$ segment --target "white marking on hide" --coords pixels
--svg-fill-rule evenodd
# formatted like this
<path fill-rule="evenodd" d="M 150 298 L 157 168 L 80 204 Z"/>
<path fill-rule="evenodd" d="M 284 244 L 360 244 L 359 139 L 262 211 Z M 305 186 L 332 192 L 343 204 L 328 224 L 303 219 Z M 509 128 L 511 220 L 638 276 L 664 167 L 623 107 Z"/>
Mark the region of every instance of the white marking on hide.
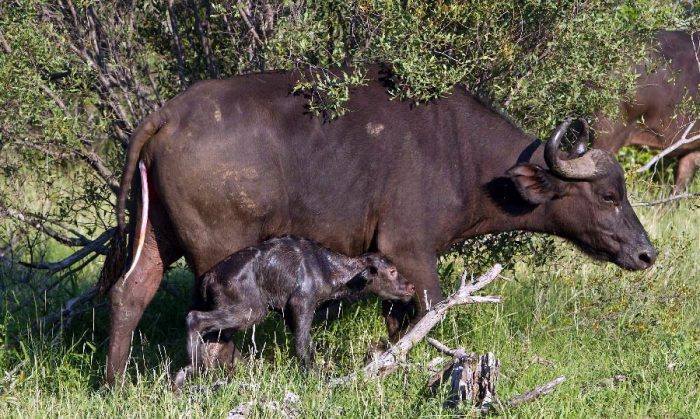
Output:
<path fill-rule="evenodd" d="M 378 137 L 384 129 L 384 125 L 377 123 L 370 122 L 366 124 L 366 131 L 370 136 L 374 137 Z"/>

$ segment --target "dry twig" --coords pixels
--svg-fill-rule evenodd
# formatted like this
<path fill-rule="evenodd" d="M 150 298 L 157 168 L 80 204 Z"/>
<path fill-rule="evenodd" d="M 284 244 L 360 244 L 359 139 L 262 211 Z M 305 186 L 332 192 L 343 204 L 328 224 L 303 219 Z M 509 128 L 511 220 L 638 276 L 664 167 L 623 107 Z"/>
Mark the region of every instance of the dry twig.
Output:
<path fill-rule="evenodd" d="M 36 269 L 47 270 L 51 272 L 57 272 L 69 267 L 93 253 L 98 253 L 102 254 L 106 253 L 106 249 L 103 245 L 116 233 L 116 226 L 103 233 L 94 240 L 86 244 L 79 250 L 60 261 L 51 263 L 41 262 L 36 263 L 30 262 L 20 262 L 22 265 Z"/>
<path fill-rule="evenodd" d="M 565 376 L 560 376 L 555 379 L 543 385 L 538 386 L 527 392 L 512 398 L 507 402 L 507 407 L 516 407 L 528 402 L 532 401 L 544 395 L 552 393 L 555 387 L 556 387 L 565 381 Z"/>
<path fill-rule="evenodd" d="M 644 172 L 648 170 L 652 167 L 660 160 L 674 151 L 683 146 L 694 142 L 700 139 L 700 134 L 689 137 L 687 137 L 697 121 L 698 120 L 692 120 L 687 126 L 679 140 L 670 146 L 663 150 L 651 159 L 643 166 L 635 171 L 638 173 Z"/>
<path fill-rule="evenodd" d="M 700 193 L 683 193 L 679 194 L 676 194 L 666 198 L 654 201 L 632 203 L 631 206 L 634 207 L 643 207 L 654 206 L 676 201 L 678 200 L 695 198 L 700 197 Z"/>

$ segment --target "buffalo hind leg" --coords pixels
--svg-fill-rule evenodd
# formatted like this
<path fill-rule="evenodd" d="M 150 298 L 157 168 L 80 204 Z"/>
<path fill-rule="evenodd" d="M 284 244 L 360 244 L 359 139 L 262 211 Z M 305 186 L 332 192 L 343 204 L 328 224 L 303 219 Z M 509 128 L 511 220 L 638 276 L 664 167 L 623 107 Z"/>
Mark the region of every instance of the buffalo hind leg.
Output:
<path fill-rule="evenodd" d="M 682 193 L 690 184 L 700 165 L 700 151 L 694 151 L 679 158 L 675 175 L 675 179 L 674 194 Z"/>
<path fill-rule="evenodd" d="M 121 277 L 112 288 L 110 294 L 110 336 L 106 372 L 106 384 L 113 384 L 116 378 L 124 373 L 128 359 L 133 333 L 145 310 L 157 291 L 161 282 L 165 267 L 169 266 L 181 256 L 179 249 L 152 225 L 149 218 L 141 254 L 132 273 L 127 277 Z"/>

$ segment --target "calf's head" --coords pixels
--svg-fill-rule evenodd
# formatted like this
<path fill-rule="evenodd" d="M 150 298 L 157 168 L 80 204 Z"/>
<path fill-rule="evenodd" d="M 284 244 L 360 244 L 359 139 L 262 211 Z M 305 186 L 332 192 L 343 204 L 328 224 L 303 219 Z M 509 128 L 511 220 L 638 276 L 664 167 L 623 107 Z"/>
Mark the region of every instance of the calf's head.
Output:
<path fill-rule="evenodd" d="M 655 263 L 656 252 L 627 198 L 624 173 L 619 164 L 611 154 L 603 150 L 587 149 L 588 137 L 588 128 L 584 121 L 579 120 L 578 139 L 568 156 L 563 156 L 558 147 L 573 121 L 569 119 L 560 125 L 545 146 L 546 168 L 530 163 L 518 164 L 507 171 L 521 197 L 531 205 L 544 207 L 537 217 L 544 217 L 544 230 L 570 240 L 595 259 L 610 261 L 625 269 L 634 270 L 646 269 Z"/>
<path fill-rule="evenodd" d="M 411 300 L 415 293 L 415 287 L 404 278 L 398 271 L 395 265 L 385 257 L 379 254 L 374 253 L 370 253 L 361 256 L 359 259 L 363 267 L 362 271 L 353 277 L 346 285 L 353 293 L 364 293 L 369 292 L 377 295 L 382 298 L 390 300 L 399 300 L 407 302 Z"/>

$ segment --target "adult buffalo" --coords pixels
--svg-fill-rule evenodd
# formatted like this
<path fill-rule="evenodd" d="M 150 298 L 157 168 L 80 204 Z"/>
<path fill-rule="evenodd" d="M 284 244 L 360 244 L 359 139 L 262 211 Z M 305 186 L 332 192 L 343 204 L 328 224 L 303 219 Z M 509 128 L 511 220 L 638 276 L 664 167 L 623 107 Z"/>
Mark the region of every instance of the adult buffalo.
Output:
<path fill-rule="evenodd" d="M 639 145 L 659 149 L 667 148 L 681 139 L 683 133 L 694 117 L 685 113 L 681 106 L 684 100 L 700 101 L 700 31 L 693 34 L 676 31 L 661 31 L 656 34 L 655 41 L 657 47 L 651 55 L 648 63 L 636 66 L 635 70 L 639 74 L 635 95 L 632 100 L 622 102 L 620 106 L 621 118 L 614 120 L 605 116 L 600 117 L 594 127 L 596 134 L 595 147 L 615 153 L 622 147 L 628 145 Z M 679 158 L 675 176 L 675 192 L 679 192 L 686 188 L 700 165 L 700 140 L 679 148 L 669 156 Z M 687 135 L 700 134 L 700 120 Z"/>
<path fill-rule="evenodd" d="M 199 82 L 146 118 L 136 130 L 130 143 L 118 201 L 119 231 L 124 231 L 124 204 L 138 164 L 141 168 L 142 198 L 137 203 L 137 220 L 133 229 L 131 269 L 112 286 L 110 338 L 107 371 L 108 383 L 124 370 L 134 329 L 159 286 L 165 268 L 184 255 L 197 277 L 233 252 L 275 236 L 291 234 L 309 238 L 348 256 L 376 250 L 388 256 L 417 290 L 419 309 L 442 298 L 436 267 L 437 257 L 450 243 L 484 233 L 522 230 L 551 233 L 571 240 L 593 257 L 633 270 L 649 268 L 657 255 L 626 197 L 624 174 L 614 157 L 602 150 L 581 151 L 568 158 L 559 152 L 559 145 L 571 122 L 562 123 L 542 150 L 541 143 L 459 87 L 437 102 L 417 106 L 388 97 L 383 69 L 371 67 L 367 84 L 352 90 L 348 107 L 352 112 L 329 123 L 306 112 L 307 98 L 289 94 L 299 74 L 280 72 L 247 75 L 225 80 Z M 395 338 L 412 306 L 384 303 L 389 334 Z"/>

